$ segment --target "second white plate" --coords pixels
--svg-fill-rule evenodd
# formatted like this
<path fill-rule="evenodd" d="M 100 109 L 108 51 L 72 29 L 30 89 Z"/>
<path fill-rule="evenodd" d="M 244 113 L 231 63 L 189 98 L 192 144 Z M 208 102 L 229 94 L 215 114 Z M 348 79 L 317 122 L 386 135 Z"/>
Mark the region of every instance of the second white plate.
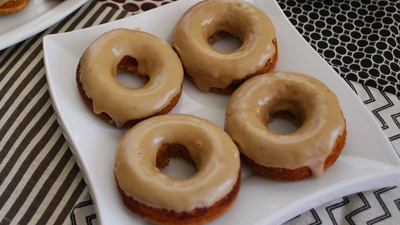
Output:
<path fill-rule="evenodd" d="M 56 0 L 31 0 L 24 9 L 17 13 L 12 15 L 0 16 L 0 50 L 1 50 L 28 38 L 44 30 L 62 19 L 71 13 L 76 9 L 89 0 L 70 0 L 66 1 Z"/>

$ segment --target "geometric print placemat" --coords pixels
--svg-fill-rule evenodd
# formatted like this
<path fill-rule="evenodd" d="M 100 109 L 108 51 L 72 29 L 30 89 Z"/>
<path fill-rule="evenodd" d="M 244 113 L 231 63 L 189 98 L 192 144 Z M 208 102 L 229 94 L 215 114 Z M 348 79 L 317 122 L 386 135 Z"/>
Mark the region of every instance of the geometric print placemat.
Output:
<path fill-rule="evenodd" d="M 373 115 L 373 116 L 397 152 L 397 154 L 400 158 L 400 97 L 366 85 L 363 85 L 353 81 L 350 81 L 349 84 L 367 108 Z"/>
<path fill-rule="evenodd" d="M 400 4 L 399 0 L 380 1 L 372 0 L 342 0 L 338 1 L 326 0 L 322 1 L 314 0 L 276 0 L 288 18 L 298 31 L 304 38 L 336 71 L 343 78 L 383 90 L 390 93 L 400 96 L 400 31 Z"/>
<path fill-rule="evenodd" d="M 312 209 L 296 217 L 284 224 L 285 225 L 309 225 L 332 224 L 336 225 L 338 224 L 342 225 L 346 224 L 353 225 L 366 224 L 370 225 L 374 224 L 391 225 L 398 225 L 400 220 L 400 213 L 399 209 L 400 205 L 400 188 L 392 187 L 383 188 L 371 191 L 362 192 L 340 198 L 324 204 L 318 207 Z"/>
<path fill-rule="evenodd" d="M 283 225 L 326 225 L 330 224 L 335 225 L 339 224 L 341 225 L 348 224 L 352 225 L 365 224 L 398 225 L 400 220 L 400 187 L 387 187 L 385 188 L 362 192 L 336 199 L 309 210 L 295 217 Z M 94 211 L 93 203 L 89 195 L 80 203 L 76 205 L 70 214 L 71 224 L 74 225 L 94 225 L 98 224 L 97 216 Z"/>

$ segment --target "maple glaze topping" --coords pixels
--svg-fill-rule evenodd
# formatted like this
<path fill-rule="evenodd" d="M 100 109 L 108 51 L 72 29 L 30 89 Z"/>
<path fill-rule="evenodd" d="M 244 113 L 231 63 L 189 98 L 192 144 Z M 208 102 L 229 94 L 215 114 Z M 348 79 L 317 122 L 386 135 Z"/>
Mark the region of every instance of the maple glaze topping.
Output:
<path fill-rule="evenodd" d="M 125 29 L 116 29 L 108 32 L 99 37 L 94 43 L 90 45 L 84 53 L 80 61 L 81 70 L 80 79 L 87 96 L 93 100 L 93 107 L 96 114 L 104 112 L 108 114 L 115 122 L 117 127 L 121 127 L 129 120 L 145 118 L 154 114 L 165 108 L 176 95 L 180 93 L 183 80 L 183 69 L 179 58 L 167 42 L 151 34 L 140 31 Z M 114 78 L 117 74 L 117 66 L 124 56 L 129 56 L 133 58 L 138 62 L 137 69 L 140 75 L 148 75 L 150 79 L 148 83 L 139 88 L 130 88 L 122 85 Z"/>
<path fill-rule="evenodd" d="M 225 129 L 235 142 L 239 144 L 242 152 L 249 158 L 262 166 L 295 169 L 305 166 L 310 168 L 314 177 L 322 176 L 324 162 L 334 146 L 337 138 L 344 133 L 345 123 L 336 95 L 324 84 L 311 76 L 293 72 L 276 72 L 262 75 L 252 78 L 235 91 L 230 100 L 226 110 Z M 283 110 L 287 110 L 302 116 L 302 124 L 295 132 L 288 134 L 278 134 L 268 130 L 268 123 L 272 121 L 271 115 Z"/>
<path fill-rule="evenodd" d="M 120 186 L 127 195 L 154 208 L 162 208 L 172 210 L 176 212 L 190 211 L 198 207 L 208 207 L 212 205 L 230 192 L 238 179 L 240 167 L 239 151 L 227 133 L 210 121 L 189 115 L 181 114 L 168 114 L 151 118 L 141 122 L 135 126 L 125 134 L 118 144 L 115 155 L 115 174 Z M 198 172 L 191 177 L 184 179 L 174 179 L 160 172 L 156 166 L 156 155 L 163 143 L 175 143 L 185 146 L 196 164 Z"/>
<path fill-rule="evenodd" d="M 184 67 L 187 72 L 193 79 L 198 87 L 204 91 L 209 91 L 210 87 L 215 87 L 224 89 L 234 80 L 239 80 L 262 69 L 275 53 L 275 48 L 272 42 L 275 37 L 275 29 L 269 17 L 260 9 L 248 2 L 236 0 L 210 0 L 201 2 L 188 9 L 178 21 L 173 32 L 173 46 L 180 56 Z M 214 36 L 221 31 L 229 32 L 235 39 L 239 39 L 242 44 L 239 49 L 232 52 L 219 52 L 209 45 L 217 40 Z"/>

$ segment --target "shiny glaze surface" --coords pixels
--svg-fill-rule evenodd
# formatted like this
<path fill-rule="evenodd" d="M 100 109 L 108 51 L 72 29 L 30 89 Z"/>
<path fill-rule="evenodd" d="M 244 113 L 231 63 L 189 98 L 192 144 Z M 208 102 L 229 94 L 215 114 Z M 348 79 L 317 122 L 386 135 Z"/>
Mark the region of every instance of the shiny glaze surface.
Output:
<path fill-rule="evenodd" d="M 257 163 L 263 166 L 294 169 L 307 165 L 311 170 L 314 177 L 322 176 L 324 162 L 334 146 L 338 136 L 342 134 L 345 128 L 345 124 L 337 97 L 325 84 L 310 76 L 292 72 L 277 72 L 261 75 L 250 79 L 234 92 L 228 104 L 226 112 L 225 129 L 235 142 L 239 144 L 243 153 Z M 278 134 L 268 130 L 268 123 L 272 120 L 271 115 L 281 110 L 287 110 L 302 116 L 303 122 L 297 131 L 289 134 Z"/>
<path fill-rule="evenodd" d="M 81 70 L 80 78 L 87 96 L 93 100 L 94 113 L 98 114 L 104 112 L 108 114 L 115 122 L 118 127 L 122 127 L 124 123 L 130 120 L 145 118 L 154 114 L 165 108 L 176 95 L 180 93 L 183 80 L 183 69 L 178 56 L 167 42 L 151 34 L 139 31 L 126 29 L 116 29 L 105 33 L 101 36 L 92 44 L 87 49 L 80 60 Z M 139 88 L 130 88 L 122 85 L 114 78 L 117 74 L 117 66 L 124 56 L 129 56 L 136 59 L 138 63 L 137 69 L 140 75 L 148 75 L 150 79 L 148 83 Z"/>
<path fill-rule="evenodd" d="M 115 155 L 115 173 L 121 188 L 129 195 L 137 200 L 155 208 L 163 208 L 173 210 L 177 212 L 190 211 L 198 207 L 209 207 L 229 193 L 237 180 L 240 167 L 239 151 L 229 136 L 220 128 L 211 122 L 194 116 L 182 114 L 170 114 L 151 118 L 141 122 L 135 126 L 125 134 L 118 144 Z M 196 164 L 198 172 L 191 177 L 184 179 L 174 179 L 160 172 L 156 166 L 156 154 L 163 143 L 177 143 L 185 146 Z"/>
<path fill-rule="evenodd" d="M 275 29 L 269 17 L 261 10 L 250 3 L 244 1 L 218 0 L 210 0 L 198 3 L 185 12 L 178 21 L 173 32 L 173 46 L 180 56 L 186 72 L 192 77 L 198 87 L 204 91 L 209 91 L 210 87 L 215 87 L 224 89 L 234 80 L 239 80 L 262 69 L 275 53 L 275 48 L 272 41 L 275 37 Z M 241 47 L 235 51 L 231 52 L 221 52 L 214 49 L 210 46 L 210 37 L 220 31 L 226 31 L 233 35 L 238 37 L 242 42 Z"/>

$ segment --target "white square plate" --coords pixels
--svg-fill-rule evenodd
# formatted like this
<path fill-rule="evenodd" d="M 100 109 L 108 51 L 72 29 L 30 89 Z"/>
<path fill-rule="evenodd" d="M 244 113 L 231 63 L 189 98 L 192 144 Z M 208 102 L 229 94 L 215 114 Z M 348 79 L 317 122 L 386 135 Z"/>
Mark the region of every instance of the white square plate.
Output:
<path fill-rule="evenodd" d="M 278 5 L 274 0 L 249 0 L 270 16 L 276 28 L 279 48 L 279 58 L 275 71 L 284 70 L 302 72 L 318 78 L 337 94 L 347 123 L 348 135 L 346 145 L 341 155 L 334 165 L 325 172 L 323 176 L 317 179 L 313 178 L 296 182 L 287 182 L 268 179 L 255 174 L 247 168 L 243 168 L 242 187 L 235 203 L 228 212 L 210 223 L 213 224 L 280 224 L 313 207 L 334 199 L 357 192 L 382 187 L 400 185 L 400 161 L 391 144 L 365 106 L 338 74 L 307 44 L 289 22 Z M 171 42 L 171 32 L 177 20 L 185 10 L 200 0 L 182 0 L 147 12 L 118 21 L 69 33 L 51 35 L 44 38 L 44 49 L 47 78 L 54 108 L 61 127 L 81 169 L 96 205 L 97 214 L 102 224 L 148 224 L 148 222 L 127 210 L 124 206 L 117 191 L 113 174 L 114 150 L 119 140 L 127 130 L 115 128 L 100 119 L 89 110 L 81 99 L 76 86 L 75 75 L 78 62 L 85 49 L 98 37 L 105 32 L 117 28 L 138 28 Z M 222 95 L 201 92 L 185 79 L 181 99 L 172 112 L 190 114 L 210 120 L 222 128 L 224 124 L 224 114 L 229 95 Z"/>
<path fill-rule="evenodd" d="M 0 50 L 1 50 L 28 38 L 42 31 L 64 18 L 86 2 L 89 0 L 69 0 L 65 1 L 57 0 L 31 0 L 24 9 L 17 13 L 12 15 L 0 16 Z"/>

